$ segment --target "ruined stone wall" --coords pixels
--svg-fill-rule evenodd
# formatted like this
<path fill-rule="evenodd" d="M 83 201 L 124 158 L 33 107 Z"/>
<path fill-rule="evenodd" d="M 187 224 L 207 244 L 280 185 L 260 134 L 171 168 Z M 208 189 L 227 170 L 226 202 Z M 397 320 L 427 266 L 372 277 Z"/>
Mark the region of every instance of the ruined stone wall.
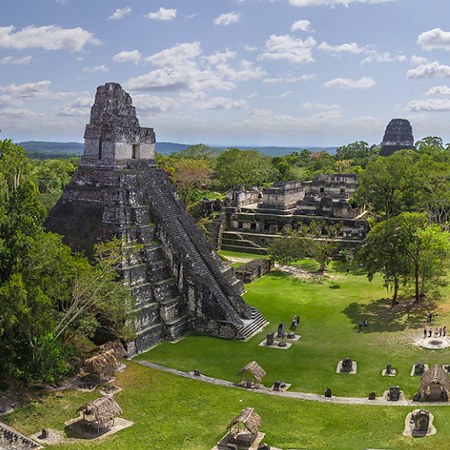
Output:
<path fill-rule="evenodd" d="M 305 190 L 301 183 L 293 181 L 294 182 L 280 183 L 274 183 L 272 187 L 263 188 L 263 200 L 257 207 L 261 209 L 288 210 L 295 207 L 296 204 L 304 198 Z"/>
<path fill-rule="evenodd" d="M 261 202 L 262 196 L 262 191 L 256 188 L 253 188 L 249 190 L 245 190 L 244 186 L 237 186 L 228 190 L 226 194 L 227 200 L 228 205 L 233 206 L 239 208 L 249 205 L 254 204 Z"/>

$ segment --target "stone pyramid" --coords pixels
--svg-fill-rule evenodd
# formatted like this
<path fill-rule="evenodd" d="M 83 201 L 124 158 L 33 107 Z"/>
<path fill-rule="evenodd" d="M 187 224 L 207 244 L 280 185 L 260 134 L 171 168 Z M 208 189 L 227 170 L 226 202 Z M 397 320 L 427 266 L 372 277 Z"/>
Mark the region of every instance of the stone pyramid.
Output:
<path fill-rule="evenodd" d="M 70 184 L 65 189 L 62 197 L 50 213 L 46 225 L 48 230 L 59 233 L 74 250 L 83 250 L 91 257 L 94 244 L 118 236 L 123 242 L 123 263 L 120 271 L 124 283 L 129 286 L 136 300 L 136 340 L 127 344 L 128 354 L 144 351 L 163 340 L 178 340 L 190 330 L 233 339 L 247 339 L 267 322 L 258 310 L 246 304 L 242 298 L 243 284 L 235 278 L 233 269 L 224 266 L 190 216 L 164 171 L 155 166 L 155 136 L 153 129 L 140 127 L 130 96 L 116 82 L 97 87 L 97 93 L 85 134 L 84 154 Z"/>

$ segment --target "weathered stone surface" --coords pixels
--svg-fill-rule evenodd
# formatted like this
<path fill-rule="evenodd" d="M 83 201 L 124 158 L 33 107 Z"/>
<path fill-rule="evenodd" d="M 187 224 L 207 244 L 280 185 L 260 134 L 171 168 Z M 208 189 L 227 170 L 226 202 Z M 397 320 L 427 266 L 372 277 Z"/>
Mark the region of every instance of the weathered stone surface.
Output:
<path fill-rule="evenodd" d="M 117 83 L 108 83 L 98 87 L 94 104 L 91 110 L 90 122 L 86 127 L 84 138 L 85 142 L 83 160 L 83 164 L 104 165 L 117 165 L 122 161 L 129 159 L 145 159 L 154 160 L 155 154 L 155 136 L 153 129 L 140 127 L 131 98 Z"/>
<path fill-rule="evenodd" d="M 65 241 L 76 250 L 83 250 L 91 257 L 94 244 L 117 236 L 123 240 L 123 261 L 121 272 L 124 283 L 129 285 L 136 300 L 137 318 L 136 323 L 137 339 L 128 346 L 129 353 L 145 350 L 163 339 L 175 340 L 184 335 L 189 328 L 228 338 L 241 339 L 249 337 L 263 318 L 259 312 L 245 303 L 242 298 L 243 284 L 234 277 L 232 269 L 225 268 L 179 199 L 165 172 L 154 165 L 154 153 L 142 152 L 143 144 L 154 145 L 154 135 L 151 129 L 140 128 L 129 96 L 116 82 L 98 87 L 96 100 L 91 112 L 91 122 L 86 129 L 85 153 L 71 183 L 67 186 L 61 199 L 49 215 L 47 228 L 64 236 Z M 92 152 L 92 142 L 97 139 L 110 144 L 106 152 L 102 150 L 100 155 Z M 141 152 L 133 154 L 132 145 L 140 141 Z M 117 143 L 128 149 L 126 154 L 118 150 Z"/>
<path fill-rule="evenodd" d="M 392 119 L 387 126 L 385 132 L 381 145 L 380 156 L 390 156 L 396 151 L 404 149 L 414 149 L 414 140 L 412 127 L 409 121 L 405 119 Z"/>
<path fill-rule="evenodd" d="M 359 185 L 357 174 L 323 174 L 310 181 L 301 182 L 275 183 L 273 187 L 263 188 L 262 194 L 255 191 L 244 191 L 242 186 L 228 190 L 224 216 L 210 228 L 210 238 L 215 248 L 261 254 L 267 254 L 266 250 L 271 241 L 284 230 L 296 229 L 301 226 L 319 222 L 323 224 L 323 235 L 330 226 L 337 226 L 338 233 L 335 239 L 339 249 L 355 247 L 361 243 L 368 230 L 368 224 L 364 216 L 365 212 L 363 208 L 354 209 L 348 201 Z"/>

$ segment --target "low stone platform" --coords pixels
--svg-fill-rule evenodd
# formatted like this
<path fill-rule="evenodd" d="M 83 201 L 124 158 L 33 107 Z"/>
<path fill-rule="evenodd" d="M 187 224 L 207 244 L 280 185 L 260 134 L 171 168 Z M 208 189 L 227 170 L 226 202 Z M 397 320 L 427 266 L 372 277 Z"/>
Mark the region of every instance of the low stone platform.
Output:
<path fill-rule="evenodd" d="M 420 377 L 424 374 L 422 374 L 419 375 L 415 374 L 415 368 L 416 364 L 415 363 L 412 367 L 412 369 L 410 373 L 410 376 L 416 376 Z M 429 366 L 428 364 L 424 364 L 424 373 L 429 370 Z"/>
<path fill-rule="evenodd" d="M 83 439 L 95 440 L 109 436 L 116 433 L 116 432 L 129 427 L 135 423 L 121 418 L 114 419 L 114 424 L 110 427 L 101 429 L 97 432 L 97 428 L 91 428 L 87 427 L 82 417 L 78 417 L 65 422 L 65 425 L 73 431 Z"/>
<path fill-rule="evenodd" d="M 391 369 L 390 373 L 387 373 L 387 369 L 386 368 L 382 370 L 382 376 L 396 376 L 397 374 L 397 370 L 395 369 Z"/>
<path fill-rule="evenodd" d="M 420 410 L 416 410 L 409 413 L 408 414 L 405 419 L 405 428 L 403 434 L 404 436 L 411 437 L 423 437 L 430 436 L 436 434 L 437 431 L 433 424 L 434 417 L 433 414 L 429 413 L 429 420 L 428 429 L 426 433 L 423 433 L 419 435 L 414 435 L 413 432 L 413 425 L 411 419 L 412 414 L 419 411 Z"/>
<path fill-rule="evenodd" d="M 265 338 L 259 345 L 259 346 L 268 348 L 272 348 L 277 349 L 286 350 L 290 348 L 292 344 L 291 342 L 287 342 L 283 343 L 286 345 L 282 346 L 277 345 L 282 341 L 277 341 L 276 339 L 272 345 L 267 345 L 266 340 Z"/>
<path fill-rule="evenodd" d="M 228 448 L 227 445 L 229 441 L 228 437 L 230 433 L 227 433 L 216 446 L 213 447 L 212 450 L 229 450 L 229 446 Z M 248 450 L 257 450 L 265 435 L 265 433 L 259 432 L 256 438 L 250 447 L 248 447 Z M 271 449 L 275 449 L 272 446 Z"/>
<path fill-rule="evenodd" d="M 395 403 L 400 401 L 404 401 L 405 399 L 404 393 L 401 389 L 400 391 L 400 395 L 399 400 L 390 400 L 388 396 L 389 390 L 385 390 L 382 397 L 383 399 L 390 402 L 391 403 Z"/>
<path fill-rule="evenodd" d="M 272 386 L 271 389 L 276 392 L 284 392 L 288 390 L 288 389 L 293 385 L 289 383 L 285 383 L 283 381 L 279 389 L 275 389 L 275 382 Z"/>
<path fill-rule="evenodd" d="M 343 363 L 344 360 L 340 360 L 338 363 L 336 370 L 336 373 L 343 374 L 356 374 L 357 372 L 357 362 L 352 360 L 352 366 L 351 371 L 342 371 L 342 367 Z"/>
<path fill-rule="evenodd" d="M 428 338 L 423 338 L 418 340 L 416 343 L 420 346 L 427 349 L 442 349 L 450 347 L 450 339 L 447 337 L 426 337 Z"/>

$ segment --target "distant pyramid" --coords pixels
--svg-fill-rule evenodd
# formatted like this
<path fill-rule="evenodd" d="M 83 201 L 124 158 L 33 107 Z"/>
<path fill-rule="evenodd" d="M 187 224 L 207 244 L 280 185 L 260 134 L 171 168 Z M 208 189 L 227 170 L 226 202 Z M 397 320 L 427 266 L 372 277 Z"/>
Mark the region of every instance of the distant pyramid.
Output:
<path fill-rule="evenodd" d="M 136 324 L 137 336 L 134 342 L 128 344 L 129 354 L 145 350 L 164 339 L 173 340 L 179 339 L 190 329 L 232 339 L 245 339 L 260 329 L 266 322 L 258 310 L 247 305 L 242 298 L 243 284 L 235 278 L 232 267 L 224 267 L 178 197 L 165 172 L 155 166 L 155 137 L 153 129 L 140 127 L 130 96 L 116 82 L 97 87 L 97 93 L 85 134 L 84 154 L 71 182 L 65 189 L 62 197 L 50 213 L 47 222 L 47 229 L 63 235 L 66 242 L 75 250 L 85 250 L 90 257 L 96 242 L 108 240 L 116 236 L 123 240 L 123 263 L 120 271 L 125 284 L 129 285 L 136 300 L 137 319 Z"/>
<path fill-rule="evenodd" d="M 409 121 L 405 119 L 392 119 L 387 126 L 385 132 L 381 146 L 382 147 L 380 153 L 381 156 L 390 156 L 396 151 L 404 149 L 415 149 L 412 127 Z"/>

